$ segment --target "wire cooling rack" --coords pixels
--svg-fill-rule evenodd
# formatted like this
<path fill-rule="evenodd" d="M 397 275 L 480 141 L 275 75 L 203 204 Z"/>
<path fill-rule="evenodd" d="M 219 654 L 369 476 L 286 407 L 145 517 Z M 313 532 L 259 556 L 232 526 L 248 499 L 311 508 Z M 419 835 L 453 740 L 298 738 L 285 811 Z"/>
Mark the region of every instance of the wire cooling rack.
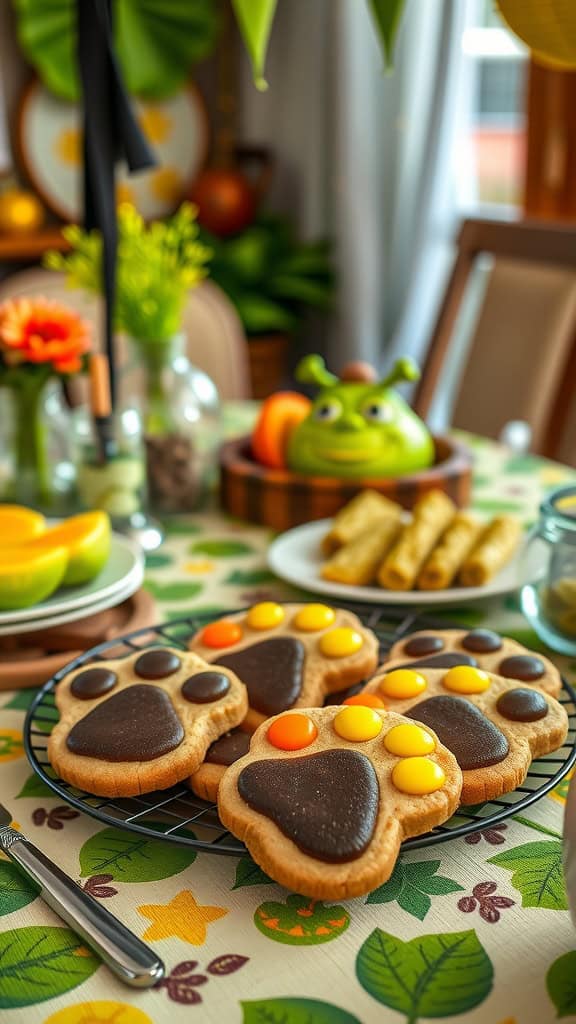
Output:
<path fill-rule="evenodd" d="M 46 785 L 68 803 L 108 826 L 117 826 L 156 840 L 163 839 L 208 852 L 238 856 L 246 851 L 244 845 L 221 825 L 215 805 L 197 798 L 185 784 L 137 797 L 107 799 L 84 793 L 54 775 L 47 758 L 47 739 L 59 716 L 55 704 L 55 689 L 62 678 L 72 669 L 109 658 L 121 658 L 154 645 L 167 645 L 186 650 L 188 639 L 214 617 L 209 615 L 192 615 L 154 628 L 146 628 L 102 644 L 84 653 L 55 675 L 36 696 L 27 714 L 24 736 L 26 752 L 34 770 Z M 524 784 L 502 797 L 471 807 L 463 807 L 450 819 L 427 834 L 406 840 L 402 848 L 411 849 L 428 846 L 493 826 L 524 810 L 556 786 L 576 763 L 576 693 L 564 680 L 560 700 L 569 716 L 569 729 L 565 744 L 556 752 L 533 761 Z M 407 614 L 401 609 L 382 607 L 374 609 L 347 604 L 379 638 L 382 656 L 399 639 L 417 629 L 450 629 L 450 622 L 415 613 Z M 359 684 L 345 695 L 361 688 Z"/>

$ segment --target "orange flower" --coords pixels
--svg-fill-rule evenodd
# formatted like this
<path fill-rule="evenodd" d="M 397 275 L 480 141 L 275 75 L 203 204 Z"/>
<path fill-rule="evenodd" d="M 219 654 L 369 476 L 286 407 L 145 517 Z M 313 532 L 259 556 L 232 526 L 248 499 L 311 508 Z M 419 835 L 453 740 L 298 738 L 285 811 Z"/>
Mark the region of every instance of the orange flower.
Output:
<path fill-rule="evenodd" d="M 33 364 L 51 364 L 55 373 L 70 374 L 78 372 L 82 365 L 82 356 L 90 349 L 90 326 L 73 311 L 60 303 L 42 297 L 34 298 L 20 297 L 0 303 L 0 358 L 8 366 L 17 366 L 24 363 Z"/>

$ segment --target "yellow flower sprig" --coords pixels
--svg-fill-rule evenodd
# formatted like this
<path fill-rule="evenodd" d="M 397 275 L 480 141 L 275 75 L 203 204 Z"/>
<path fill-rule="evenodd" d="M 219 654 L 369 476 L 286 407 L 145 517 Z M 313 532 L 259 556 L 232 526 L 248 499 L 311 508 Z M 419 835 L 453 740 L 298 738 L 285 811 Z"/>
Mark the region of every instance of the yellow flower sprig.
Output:
<path fill-rule="evenodd" d="M 118 209 L 119 238 L 117 260 L 116 299 L 114 314 L 115 326 L 143 344 L 162 344 L 179 331 L 186 294 L 206 276 L 211 251 L 199 241 L 195 207 L 185 202 L 170 220 L 147 224 L 132 205 L 124 203 Z M 63 229 L 64 236 L 71 246 L 71 253 L 47 252 L 44 263 L 47 267 L 64 272 L 69 285 L 97 294 L 102 291 L 102 242 L 98 232 L 84 232 L 77 224 Z"/>

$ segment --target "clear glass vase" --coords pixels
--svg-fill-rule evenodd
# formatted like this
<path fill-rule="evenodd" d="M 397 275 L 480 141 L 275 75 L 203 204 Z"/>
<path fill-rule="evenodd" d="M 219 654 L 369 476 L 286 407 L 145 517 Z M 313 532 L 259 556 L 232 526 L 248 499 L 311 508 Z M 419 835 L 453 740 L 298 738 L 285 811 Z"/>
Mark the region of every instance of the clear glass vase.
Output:
<path fill-rule="evenodd" d="M 71 413 L 64 400 L 60 380 L 29 372 L 23 371 L 14 376 L 14 382 L 0 387 L 0 500 L 29 506 L 51 515 L 68 514 L 75 510 L 75 474 L 70 423 Z"/>
<path fill-rule="evenodd" d="M 185 336 L 181 333 L 167 341 L 153 344 L 133 342 L 138 368 L 132 379 L 141 404 L 147 467 L 148 490 L 151 510 L 159 515 L 191 511 L 202 504 L 213 478 L 217 452 L 221 437 L 221 416 L 219 398 L 215 384 L 205 373 L 191 364 L 185 353 Z"/>

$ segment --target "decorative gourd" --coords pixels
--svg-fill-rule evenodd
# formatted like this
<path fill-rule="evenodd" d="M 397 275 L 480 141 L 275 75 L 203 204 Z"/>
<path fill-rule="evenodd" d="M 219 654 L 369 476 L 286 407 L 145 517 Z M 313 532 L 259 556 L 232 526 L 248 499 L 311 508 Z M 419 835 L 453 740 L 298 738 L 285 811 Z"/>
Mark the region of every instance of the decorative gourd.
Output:
<path fill-rule="evenodd" d="M 286 461 L 289 468 L 298 473 L 349 479 L 397 476 L 427 468 L 434 462 L 434 446 L 432 438 L 424 423 L 392 387 L 396 382 L 418 380 L 419 370 L 410 358 L 399 359 L 386 377 L 378 382 L 374 368 L 362 363 L 348 364 L 340 379 L 327 370 L 323 358 L 312 354 L 300 362 L 295 376 L 300 382 L 318 385 L 321 389 L 308 414 L 293 430 L 289 436 Z"/>

